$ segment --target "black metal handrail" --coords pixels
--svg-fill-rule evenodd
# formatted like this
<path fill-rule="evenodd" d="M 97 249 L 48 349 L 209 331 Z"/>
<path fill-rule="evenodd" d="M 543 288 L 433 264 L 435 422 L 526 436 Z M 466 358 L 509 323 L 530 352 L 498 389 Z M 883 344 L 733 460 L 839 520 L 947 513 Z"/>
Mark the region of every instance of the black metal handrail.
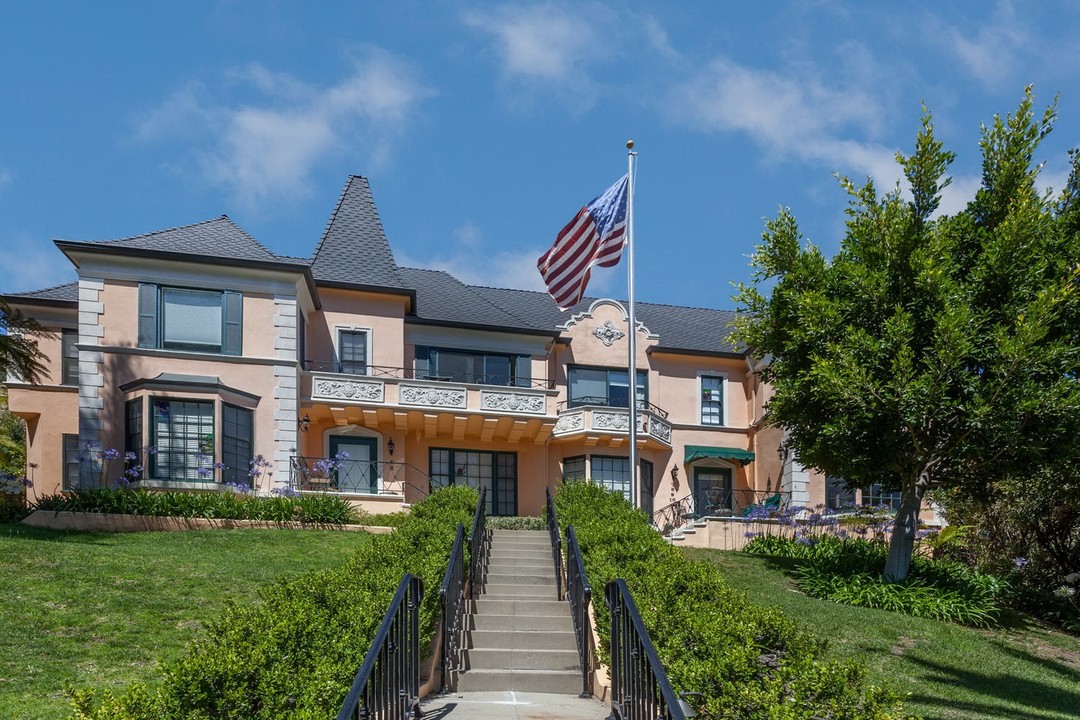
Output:
<path fill-rule="evenodd" d="M 546 496 L 546 506 L 547 524 L 552 550 L 552 555 L 556 579 L 557 599 L 561 601 L 564 597 L 563 592 L 563 572 L 562 543 L 560 531 L 557 521 L 555 507 L 549 486 L 545 488 Z"/>
<path fill-rule="evenodd" d="M 693 495 L 687 495 L 655 511 L 652 516 L 652 524 L 662 535 L 666 535 L 682 526 L 694 518 L 694 502 Z"/>
<path fill-rule="evenodd" d="M 591 696 L 591 688 L 590 677 L 592 653 L 592 634 L 589 610 L 592 593 L 591 586 L 588 582 L 575 532 L 572 525 L 566 529 L 567 551 L 567 583 L 567 595 L 570 603 L 582 674 L 582 690 L 581 697 L 586 698 Z"/>
<path fill-rule="evenodd" d="M 469 536 L 469 591 L 470 599 L 474 599 L 477 591 L 477 587 L 481 584 L 484 565 L 488 547 L 486 525 L 486 489 L 482 487 Z"/>
<path fill-rule="evenodd" d="M 419 718 L 420 659 L 419 636 L 419 608 L 423 593 L 422 580 L 405 573 L 342 707 L 336 720 L 357 720 L 361 718 L 376 718 L 394 720 L 403 720 L 411 716 Z"/>
<path fill-rule="evenodd" d="M 308 361 L 303 362 L 304 369 L 313 372 L 325 372 L 365 377 L 413 380 L 425 380 L 511 387 L 543 389 L 552 389 L 555 385 L 548 379 L 512 379 L 505 375 L 445 372 L 402 367 L 371 365 L 360 363 L 333 361 Z"/>
<path fill-rule="evenodd" d="M 557 403 L 557 412 L 563 412 L 571 409 L 590 406 L 623 409 L 629 409 L 629 401 L 623 398 L 613 398 L 605 396 L 580 396 Z M 644 400 L 637 400 L 637 406 L 639 410 L 648 411 L 665 419 L 669 416 L 667 411 L 652 403 Z"/>
<path fill-rule="evenodd" d="M 460 634 L 464 595 L 465 577 L 464 544 L 464 526 L 459 524 L 439 593 L 442 613 L 442 636 L 441 641 L 442 663 L 442 687 L 444 691 L 451 688 L 451 676 L 453 671 L 458 669 L 458 639 Z"/>
<path fill-rule="evenodd" d="M 678 697 L 671 686 L 624 579 L 617 578 L 606 585 L 606 595 L 611 614 L 611 654 L 612 716 L 618 720 L 685 720 L 686 716 Z"/>

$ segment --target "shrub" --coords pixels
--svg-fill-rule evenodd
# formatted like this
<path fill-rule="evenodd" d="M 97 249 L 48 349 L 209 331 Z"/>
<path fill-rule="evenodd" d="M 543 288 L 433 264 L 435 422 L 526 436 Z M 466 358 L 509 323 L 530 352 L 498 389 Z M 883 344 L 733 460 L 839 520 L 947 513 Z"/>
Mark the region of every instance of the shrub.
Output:
<path fill-rule="evenodd" d="M 983 627 L 994 624 L 1002 610 L 1010 585 L 994 576 L 980 573 L 958 562 L 914 556 L 907 581 L 887 584 L 881 574 L 888 549 L 884 544 L 861 539 L 839 538 L 827 535 L 812 539 L 763 536 L 755 538 L 744 548 L 744 552 L 796 559 L 799 564 L 798 586 L 810 596 L 846 604 L 887 610 L 917 616 Z"/>
<path fill-rule="evenodd" d="M 404 512 L 374 514 L 362 513 L 359 516 L 358 524 L 371 527 L 397 527 L 406 521 L 409 515 Z"/>
<path fill-rule="evenodd" d="M 776 609 L 752 606 L 743 594 L 728 587 L 717 569 L 710 563 L 689 561 L 649 526 L 648 519 L 617 494 L 589 482 L 564 484 L 556 498 L 559 523 L 575 527 L 595 599 L 598 630 L 605 646 L 610 640 L 610 619 L 602 597 L 605 584 L 616 577 L 625 578 L 669 677 L 676 690 L 700 692 L 702 717 L 757 717 L 786 720 L 826 717 L 866 720 L 905 718 L 897 692 L 870 684 L 863 666 L 822 660 L 825 646 Z"/>
<path fill-rule="evenodd" d="M 328 718 L 337 713 L 404 572 L 416 573 L 425 584 L 420 611 L 421 638 L 431 638 L 439 612 L 438 589 L 458 523 L 470 524 L 477 500 L 476 492 L 466 487 L 440 489 L 418 505 L 394 533 L 373 537 L 342 568 L 312 573 L 262 589 L 259 603 L 228 606 L 181 659 L 166 666 L 161 684 L 155 691 L 137 683 L 121 692 L 81 690 L 72 694 L 76 718 L 84 720 L 169 720 L 215 718 Z"/>
<path fill-rule="evenodd" d="M 299 495 L 288 493 L 271 496 L 254 496 L 241 490 L 213 492 L 153 491 L 142 489 L 110 488 L 84 488 L 74 490 L 66 494 L 42 497 L 35 505 L 36 509 L 60 511 L 111 513 L 166 517 L 253 520 L 275 522 L 294 521 L 323 524 L 348 524 L 356 521 L 357 513 L 347 501 L 337 496 L 327 495 Z"/>
<path fill-rule="evenodd" d="M 494 516 L 487 519 L 486 523 L 488 528 L 504 530 L 547 530 L 546 520 L 541 517 L 499 516 Z"/>

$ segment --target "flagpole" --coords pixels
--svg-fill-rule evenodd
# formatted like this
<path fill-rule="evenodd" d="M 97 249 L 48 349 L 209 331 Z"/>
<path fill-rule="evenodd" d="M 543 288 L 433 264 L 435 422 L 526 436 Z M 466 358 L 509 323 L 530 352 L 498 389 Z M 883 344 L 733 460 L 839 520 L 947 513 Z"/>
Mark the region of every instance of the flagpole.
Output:
<path fill-rule="evenodd" d="M 638 411 L 636 373 L 636 323 L 634 293 L 633 208 L 634 202 L 635 177 L 634 172 L 637 153 L 633 151 L 634 141 L 629 139 L 626 144 L 628 151 L 628 174 L 626 232 L 626 247 L 628 254 L 628 297 L 629 345 L 629 429 L 630 445 L 629 456 L 632 506 L 636 508 L 640 507 L 637 449 L 637 423 Z"/>

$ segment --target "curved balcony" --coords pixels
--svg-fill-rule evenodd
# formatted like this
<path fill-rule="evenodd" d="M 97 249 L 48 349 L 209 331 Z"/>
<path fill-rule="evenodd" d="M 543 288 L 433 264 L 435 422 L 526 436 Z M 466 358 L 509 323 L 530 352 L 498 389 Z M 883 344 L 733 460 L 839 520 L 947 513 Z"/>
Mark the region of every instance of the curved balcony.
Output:
<path fill-rule="evenodd" d="M 626 399 L 603 397 L 581 397 L 557 403 L 558 420 L 552 432 L 555 438 L 582 436 L 593 438 L 607 437 L 614 440 L 629 436 L 630 414 Z M 637 404 L 637 431 L 639 439 L 644 438 L 646 443 L 655 442 L 661 447 L 671 447 L 672 428 L 667 419 L 668 413 L 654 404 L 640 399 Z"/>

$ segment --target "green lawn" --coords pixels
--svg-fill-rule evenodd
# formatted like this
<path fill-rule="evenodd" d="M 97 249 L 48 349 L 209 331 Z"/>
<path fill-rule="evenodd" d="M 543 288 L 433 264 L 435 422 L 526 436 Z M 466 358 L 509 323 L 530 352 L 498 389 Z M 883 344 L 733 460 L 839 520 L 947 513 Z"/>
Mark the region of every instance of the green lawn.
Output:
<path fill-rule="evenodd" d="M 719 567 L 731 585 L 745 591 L 756 604 L 778 606 L 817 635 L 828 640 L 832 657 L 859 659 L 879 678 L 890 678 L 910 697 L 909 710 L 929 720 L 947 719 L 1074 720 L 1080 716 L 1080 639 L 1014 616 L 1006 629 L 983 631 L 876 610 L 852 607 L 810 598 L 798 592 L 792 581 L 790 561 L 730 552 L 687 549 L 689 557 L 709 559 Z"/>
<path fill-rule="evenodd" d="M 122 686 L 136 679 L 153 681 L 159 660 L 177 657 L 198 633 L 202 622 L 215 616 L 228 601 L 251 602 L 257 598 L 257 588 L 280 577 L 340 565 L 371 536 L 356 532 L 265 530 L 207 531 L 117 534 L 60 532 L 0 524 L 0 667 L 0 718 L 66 718 L 69 712 L 64 687 Z"/>

